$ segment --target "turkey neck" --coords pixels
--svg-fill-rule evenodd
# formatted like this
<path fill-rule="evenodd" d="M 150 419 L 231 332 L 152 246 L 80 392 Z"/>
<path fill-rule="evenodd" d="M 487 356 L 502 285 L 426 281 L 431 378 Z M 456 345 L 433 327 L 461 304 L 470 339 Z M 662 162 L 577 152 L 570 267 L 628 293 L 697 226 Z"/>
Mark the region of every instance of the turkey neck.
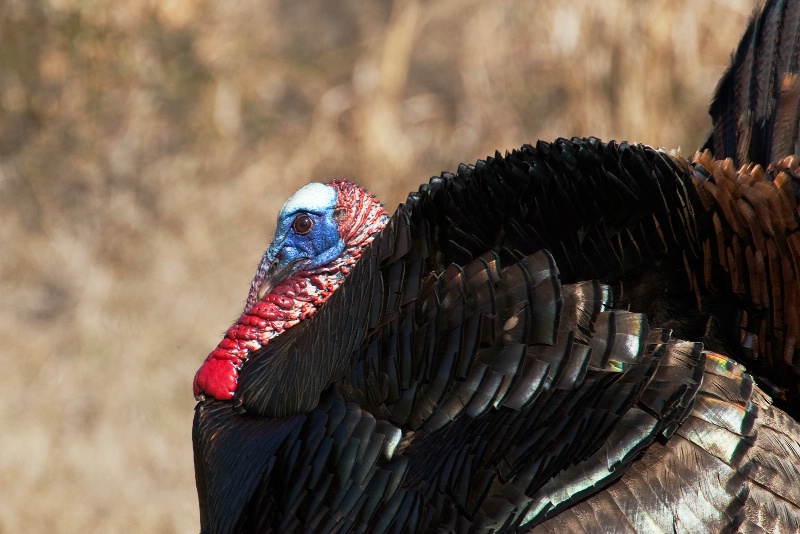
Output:
<path fill-rule="evenodd" d="M 299 272 L 276 287 L 260 301 L 248 306 L 233 326 L 228 329 L 224 338 L 211 355 L 221 359 L 230 359 L 237 367 L 247 358 L 248 354 L 261 348 L 289 328 L 312 316 L 317 310 L 339 286 L 349 272 L 350 266 L 344 261 L 332 267 L 328 267 L 322 272 Z M 219 350 L 226 354 L 213 354 Z"/>

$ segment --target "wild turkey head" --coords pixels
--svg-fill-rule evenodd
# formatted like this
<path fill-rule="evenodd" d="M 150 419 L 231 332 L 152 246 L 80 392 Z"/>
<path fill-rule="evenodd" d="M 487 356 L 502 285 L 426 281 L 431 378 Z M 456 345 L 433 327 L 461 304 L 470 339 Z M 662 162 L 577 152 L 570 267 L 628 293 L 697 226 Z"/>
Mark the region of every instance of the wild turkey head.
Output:
<path fill-rule="evenodd" d="M 387 223 L 388 216 L 378 201 L 365 190 L 346 180 L 335 180 L 327 184 L 313 183 L 303 187 L 287 200 L 279 213 L 275 238 L 264 254 L 252 283 L 244 312 L 226 334 L 215 350 L 210 353 L 194 378 L 194 394 L 197 399 L 207 396 L 222 400 L 231 400 L 237 388 L 238 370 L 251 353 L 263 347 L 272 339 L 299 322 L 312 316 L 342 282 L 373 238 Z"/>

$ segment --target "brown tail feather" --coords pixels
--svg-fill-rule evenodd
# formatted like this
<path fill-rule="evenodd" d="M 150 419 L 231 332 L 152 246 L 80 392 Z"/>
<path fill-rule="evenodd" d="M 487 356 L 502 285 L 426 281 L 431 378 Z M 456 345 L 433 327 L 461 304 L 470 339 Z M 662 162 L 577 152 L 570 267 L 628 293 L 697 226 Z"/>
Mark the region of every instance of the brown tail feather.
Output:
<path fill-rule="evenodd" d="M 713 214 L 714 230 L 703 237 L 703 282 L 712 293 L 729 283 L 730 291 L 752 305 L 749 316 L 745 313 L 742 320 L 741 344 L 748 349 L 751 370 L 758 376 L 761 369 L 770 369 L 765 375 L 776 381 L 789 377 L 800 362 L 800 348 L 797 344 L 800 321 L 798 306 L 800 299 L 800 227 L 796 218 L 800 204 L 798 172 L 800 168 L 800 157 L 787 157 L 769 166 L 765 172 L 760 165 L 746 165 L 736 172 L 731 159 L 713 161 L 710 152 L 695 154 L 696 171 L 693 182 L 704 204 Z M 795 392 L 785 392 L 791 397 Z"/>

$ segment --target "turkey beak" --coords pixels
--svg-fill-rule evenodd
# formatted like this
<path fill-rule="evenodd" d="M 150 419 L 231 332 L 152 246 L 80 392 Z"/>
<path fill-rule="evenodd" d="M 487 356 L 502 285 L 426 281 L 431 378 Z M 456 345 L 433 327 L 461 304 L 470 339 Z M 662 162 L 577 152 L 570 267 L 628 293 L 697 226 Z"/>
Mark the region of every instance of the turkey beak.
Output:
<path fill-rule="evenodd" d="M 276 257 L 270 264 L 269 268 L 267 270 L 266 275 L 259 288 L 257 295 L 259 301 L 274 288 L 276 284 L 275 278 L 275 274 L 278 269 L 278 260 Z"/>
<path fill-rule="evenodd" d="M 278 257 L 271 262 L 269 267 L 267 270 L 266 275 L 259 288 L 257 294 L 259 301 L 263 299 L 265 295 L 269 294 L 273 289 L 291 275 L 294 271 L 296 266 L 299 262 L 299 259 L 288 263 L 284 266 L 280 267 Z"/>

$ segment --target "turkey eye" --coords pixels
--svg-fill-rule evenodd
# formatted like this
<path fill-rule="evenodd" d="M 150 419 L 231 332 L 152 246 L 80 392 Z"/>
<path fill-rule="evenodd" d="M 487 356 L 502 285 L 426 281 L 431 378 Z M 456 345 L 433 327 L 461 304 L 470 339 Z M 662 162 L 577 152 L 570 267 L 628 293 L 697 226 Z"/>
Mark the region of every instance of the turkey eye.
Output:
<path fill-rule="evenodd" d="M 299 215 L 294 221 L 292 225 L 293 230 L 298 234 L 302 235 L 306 234 L 310 232 L 314 224 L 312 219 L 307 215 Z"/>

